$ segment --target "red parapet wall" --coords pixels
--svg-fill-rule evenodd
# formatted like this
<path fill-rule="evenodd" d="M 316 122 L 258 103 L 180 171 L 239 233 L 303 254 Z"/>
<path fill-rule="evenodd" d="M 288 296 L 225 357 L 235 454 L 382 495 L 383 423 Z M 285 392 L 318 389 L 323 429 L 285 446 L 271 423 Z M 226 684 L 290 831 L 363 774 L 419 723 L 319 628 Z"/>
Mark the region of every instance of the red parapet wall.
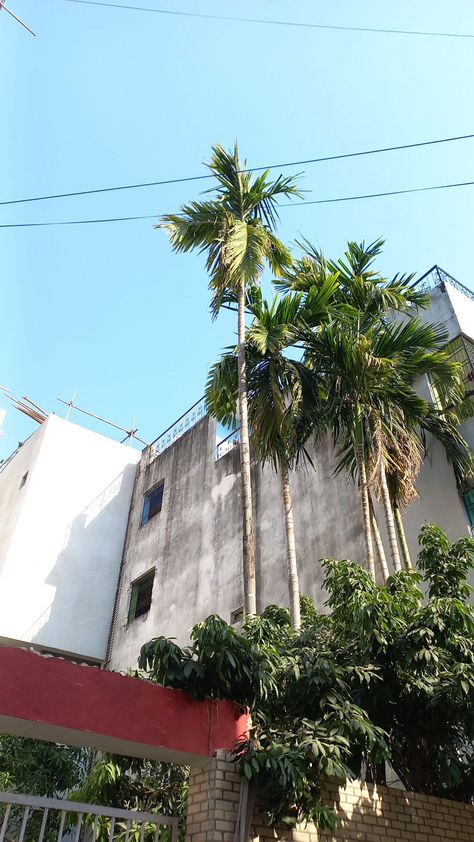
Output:
<path fill-rule="evenodd" d="M 155 685 L 150 682 L 36 653 L 18 648 L 0 647 L 0 732 L 98 748 L 104 751 L 181 763 L 198 763 L 213 756 L 218 749 L 230 749 L 247 734 L 249 718 L 243 710 L 229 701 L 196 701 L 183 692 Z"/>

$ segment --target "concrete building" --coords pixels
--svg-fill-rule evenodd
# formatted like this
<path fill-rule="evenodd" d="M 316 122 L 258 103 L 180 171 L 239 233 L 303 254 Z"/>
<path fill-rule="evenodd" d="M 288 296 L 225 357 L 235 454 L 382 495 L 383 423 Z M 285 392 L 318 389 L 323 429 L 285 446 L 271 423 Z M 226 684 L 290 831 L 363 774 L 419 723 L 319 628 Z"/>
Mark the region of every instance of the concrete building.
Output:
<path fill-rule="evenodd" d="M 38 649 L 56 650 L 99 662 L 104 659 L 109 631 L 136 464 L 141 455 L 137 451 L 55 416 L 50 416 L 14 454 L 0 466 L 0 641 L 7 644 L 13 641 L 32 642 Z"/>
<path fill-rule="evenodd" d="M 194 419 L 184 418 L 142 454 L 131 507 L 108 656 L 111 668 L 120 669 L 135 664 L 141 644 L 162 633 L 185 643 L 192 625 L 213 611 L 231 622 L 238 621 L 242 605 L 240 472 L 237 435 L 216 445 L 216 427 L 201 405 L 192 409 Z M 336 461 L 331 443 L 326 440 L 314 454 L 315 470 L 293 472 L 291 478 L 301 590 L 313 597 L 320 608 L 325 600 L 321 557 L 364 559 L 364 549 L 359 495 L 350 478 L 333 476 Z M 276 473 L 253 462 L 254 506 L 258 578 L 258 609 L 270 603 L 288 604 L 285 540 L 280 485 Z M 419 529 L 424 522 L 439 522 L 452 539 L 469 532 L 469 490 L 463 502 L 442 445 L 428 438 L 426 457 L 417 483 L 420 496 L 405 514 L 405 524 L 412 557 L 417 558 Z M 472 361 L 462 358 L 467 393 L 466 418 L 461 430 L 474 447 L 474 423 L 469 404 L 469 391 L 474 372 L 474 294 L 435 266 L 419 283 L 430 291 L 431 307 L 417 314 L 424 320 L 446 325 L 453 354 L 473 350 Z M 430 384 L 425 380 L 419 390 L 431 398 Z"/>
<path fill-rule="evenodd" d="M 116 671 L 135 667 L 141 644 L 158 635 L 174 636 L 180 644 L 187 643 L 191 626 L 213 612 L 236 624 L 242 615 L 242 544 L 238 433 L 223 439 L 201 400 L 141 454 L 53 416 L 48 419 L 0 472 L 0 636 L 103 661 Z M 312 596 L 321 609 L 325 603 L 321 562 L 322 557 L 365 559 L 359 495 L 350 477 L 333 475 L 336 461 L 331 441 L 323 441 L 313 455 L 315 469 L 293 471 L 291 478 L 301 590 Z M 443 448 L 436 441 L 427 440 L 427 454 L 418 481 L 420 497 L 406 512 L 405 525 L 412 556 L 416 558 L 419 529 L 424 522 L 438 522 L 452 539 L 469 532 L 474 523 L 474 489 L 460 494 Z M 254 461 L 252 466 L 257 559 L 257 597 L 259 610 L 269 603 L 288 604 L 283 513 L 279 477 Z M 474 448 L 474 294 L 435 266 L 420 282 L 430 290 L 431 308 L 418 314 L 425 320 L 442 322 L 449 332 L 449 350 L 462 363 L 466 392 L 462 433 Z M 419 383 L 422 394 L 434 398 L 429 382 Z"/>

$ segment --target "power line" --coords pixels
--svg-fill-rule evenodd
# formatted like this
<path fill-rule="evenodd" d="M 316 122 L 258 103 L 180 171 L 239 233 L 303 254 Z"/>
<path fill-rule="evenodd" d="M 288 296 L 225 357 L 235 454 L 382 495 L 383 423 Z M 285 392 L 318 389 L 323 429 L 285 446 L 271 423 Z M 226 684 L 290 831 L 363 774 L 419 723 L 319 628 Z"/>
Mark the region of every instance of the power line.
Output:
<path fill-rule="evenodd" d="M 474 39 L 474 34 L 395 29 L 322 24 L 272 19 L 266 19 L 219 15 L 204 13 L 180 11 L 114 3 L 99 2 L 101 0 L 63 0 L 63 2 L 70 2 L 78 4 L 153 13 L 159 14 L 202 19 L 259 24 L 288 27 L 343 31 L 379 33 L 431 37 L 443 37 L 467 39 Z"/>
<path fill-rule="evenodd" d="M 282 207 L 287 207 L 295 205 L 309 205 L 331 203 L 351 201 L 363 199 L 367 199 L 390 196 L 421 192 L 438 190 L 462 187 L 474 185 L 474 181 L 467 181 L 455 183 L 399 190 L 345 197 L 341 197 L 318 200 L 313 200 L 298 202 L 297 201 L 279 206 Z"/>
<path fill-rule="evenodd" d="M 244 169 L 243 172 L 256 172 L 274 169 L 280 169 L 318 163 L 364 156 L 446 143 L 474 138 L 474 133 L 463 135 L 412 143 L 321 157 L 281 163 Z M 0 206 L 42 201 L 111 192 L 188 182 L 213 178 L 212 173 L 198 176 L 184 177 L 140 183 L 78 191 L 1 201 Z"/>
<path fill-rule="evenodd" d="M 37 227 L 75 225 L 79 225 L 120 222 L 149 219 L 155 219 L 160 215 L 158 214 L 151 215 L 131 216 L 116 218 L 102 218 L 82 220 L 55 221 L 28 223 L 0 224 L 0 228 L 14 228 Z"/>
<path fill-rule="evenodd" d="M 279 207 L 288 207 L 343 202 L 367 199 L 414 193 L 470 186 L 474 185 L 474 181 L 467 181 L 462 182 L 399 190 L 352 196 L 331 198 L 298 202 L 284 203 Z M 47 222 L 25 223 L 0 224 L 0 228 L 16 228 L 37 227 L 67 225 L 106 223 L 122 222 L 135 220 L 154 219 L 158 218 L 160 214 L 153 215 L 134 216 L 115 218 L 104 218 L 84 220 L 54 221 Z"/>

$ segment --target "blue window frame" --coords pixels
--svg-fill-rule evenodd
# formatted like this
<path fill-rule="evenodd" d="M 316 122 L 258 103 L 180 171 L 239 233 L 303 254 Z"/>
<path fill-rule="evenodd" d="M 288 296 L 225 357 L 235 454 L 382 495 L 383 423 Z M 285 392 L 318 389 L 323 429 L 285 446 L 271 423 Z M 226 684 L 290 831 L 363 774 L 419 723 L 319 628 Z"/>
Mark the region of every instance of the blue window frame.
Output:
<path fill-rule="evenodd" d="M 147 492 L 144 496 L 144 501 L 142 517 L 142 526 L 146 523 L 161 511 L 163 498 L 164 486 L 164 480 L 163 480 Z"/>

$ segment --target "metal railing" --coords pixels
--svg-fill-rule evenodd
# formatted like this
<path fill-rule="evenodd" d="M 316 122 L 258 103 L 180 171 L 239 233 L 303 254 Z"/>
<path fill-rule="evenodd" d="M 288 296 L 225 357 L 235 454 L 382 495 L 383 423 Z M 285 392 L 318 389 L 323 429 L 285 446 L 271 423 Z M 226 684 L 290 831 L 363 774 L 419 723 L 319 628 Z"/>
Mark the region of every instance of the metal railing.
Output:
<path fill-rule="evenodd" d="M 67 842 L 93 842 L 105 839 L 109 842 L 177 842 L 179 818 L 150 813 L 146 813 L 40 797 L 2 792 L 0 796 L 0 842 Z"/>
<path fill-rule="evenodd" d="M 179 439 L 183 435 L 205 417 L 207 413 L 205 398 L 203 396 L 179 418 L 159 436 L 151 443 L 150 447 L 156 456 L 162 453 Z"/>
<path fill-rule="evenodd" d="M 217 461 L 239 444 L 240 440 L 240 428 L 236 430 L 231 432 L 226 438 L 221 441 L 216 445 L 216 449 L 215 460 Z"/>
<path fill-rule="evenodd" d="M 446 283 L 452 286 L 472 300 L 474 300 L 474 292 L 460 282 L 440 267 L 436 264 L 430 269 L 424 275 L 415 282 L 414 286 L 418 287 L 423 290 L 427 290 L 432 289 L 441 284 Z"/>

